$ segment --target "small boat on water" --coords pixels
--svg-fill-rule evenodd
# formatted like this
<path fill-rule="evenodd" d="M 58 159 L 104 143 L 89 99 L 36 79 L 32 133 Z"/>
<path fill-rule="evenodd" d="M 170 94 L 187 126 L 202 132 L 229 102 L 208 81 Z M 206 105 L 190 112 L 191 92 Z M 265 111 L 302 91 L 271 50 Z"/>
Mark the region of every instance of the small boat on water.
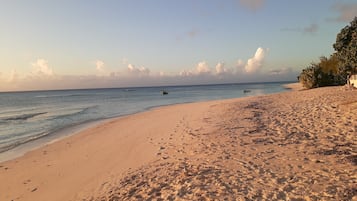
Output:
<path fill-rule="evenodd" d="M 168 91 L 162 90 L 161 93 L 162 91 L 162 95 L 168 95 Z"/>
<path fill-rule="evenodd" d="M 252 91 L 250 90 L 246 89 L 242 91 L 245 93 L 250 93 Z"/>

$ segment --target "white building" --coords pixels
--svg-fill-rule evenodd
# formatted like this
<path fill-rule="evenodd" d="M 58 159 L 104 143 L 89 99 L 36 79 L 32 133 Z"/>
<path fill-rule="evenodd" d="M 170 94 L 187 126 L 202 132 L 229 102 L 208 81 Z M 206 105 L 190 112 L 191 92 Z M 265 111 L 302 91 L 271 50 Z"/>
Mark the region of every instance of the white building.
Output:
<path fill-rule="evenodd" d="M 357 74 L 354 74 L 350 76 L 349 81 L 350 85 L 355 86 L 353 87 L 357 88 Z"/>

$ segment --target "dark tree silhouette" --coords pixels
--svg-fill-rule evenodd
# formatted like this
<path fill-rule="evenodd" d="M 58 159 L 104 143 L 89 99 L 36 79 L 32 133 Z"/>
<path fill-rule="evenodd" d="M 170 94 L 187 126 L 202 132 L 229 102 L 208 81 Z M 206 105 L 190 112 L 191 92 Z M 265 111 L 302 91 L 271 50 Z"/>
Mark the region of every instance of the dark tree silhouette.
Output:
<path fill-rule="evenodd" d="M 339 61 L 339 72 L 343 77 L 347 78 L 347 75 L 350 75 L 354 73 L 357 73 L 357 17 L 355 17 L 353 21 L 347 26 L 343 28 L 337 36 L 336 41 L 336 42 L 333 46 L 336 51 L 336 56 L 338 57 Z"/>

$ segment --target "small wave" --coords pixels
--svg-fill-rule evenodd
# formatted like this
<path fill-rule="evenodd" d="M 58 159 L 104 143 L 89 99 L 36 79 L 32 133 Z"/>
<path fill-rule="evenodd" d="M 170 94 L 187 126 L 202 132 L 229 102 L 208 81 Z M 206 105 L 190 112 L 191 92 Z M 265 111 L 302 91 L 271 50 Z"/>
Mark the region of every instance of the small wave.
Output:
<path fill-rule="evenodd" d="M 35 110 L 37 108 L 30 107 L 32 108 L 26 107 L 16 107 L 18 108 L 14 108 L 2 109 L 0 112 L 0 119 L 2 115 L 3 116 L 7 115 L 8 116 L 12 114 L 25 113 L 25 112 L 30 113 L 30 112 Z"/>
<path fill-rule="evenodd" d="M 94 105 L 92 106 L 85 107 L 79 108 L 74 108 L 62 111 L 55 113 L 55 115 L 51 116 L 51 119 L 60 119 L 73 116 L 78 114 L 82 114 L 89 110 L 90 109 L 98 107 L 98 105 Z"/>
<path fill-rule="evenodd" d="M 63 97 L 69 97 L 84 96 L 89 96 L 89 94 L 64 94 L 60 95 L 62 94 L 58 94 L 56 95 L 39 95 L 34 97 L 37 98 L 48 98 Z"/>
<path fill-rule="evenodd" d="M 0 142 L 0 153 L 10 150 L 16 147 L 21 145 L 38 139 L 46 136 L 50 133 L 46 132 L 42 132 L 44 133 L 39 133 L 35 135 L 31 135 L 18 138 L 12 139 L 9 141 L 4 141 Z"/>
<path fill-rule="evenodd" d="M 25 120 L 32 118 L 36 116 L 42 115 L 48 113 L 46 112 L 37 112 L 39 113 L 35 113 L 23 114 L 11 117 L 5 118 L 4 117 L 3 121 L 10 121 Z"/>
<path fill-rule="evenodd" d="M 129 92 L 136 91 L 136 89 L 125 89 L 122 91 Z"/>

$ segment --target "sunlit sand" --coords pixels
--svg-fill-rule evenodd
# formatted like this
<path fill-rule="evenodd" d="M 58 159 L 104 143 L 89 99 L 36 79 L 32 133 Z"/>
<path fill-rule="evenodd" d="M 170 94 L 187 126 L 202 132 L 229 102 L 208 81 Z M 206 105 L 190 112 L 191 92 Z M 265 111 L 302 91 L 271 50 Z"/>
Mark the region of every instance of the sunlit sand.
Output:
<path fill-rule="evenodd" d="M 343 87 L 328 87 L 318 89 L 286 92 L 272 95 L 168 106 L 113 120 L 31 152 L 22 157 L 0 164 L 0 200 L 148 200 L 152 199 L 175 200 L 183 199 L 188 200 L 261 200 L 356 200 L 357 128 L 357 90 L 348 90 Z"/>

